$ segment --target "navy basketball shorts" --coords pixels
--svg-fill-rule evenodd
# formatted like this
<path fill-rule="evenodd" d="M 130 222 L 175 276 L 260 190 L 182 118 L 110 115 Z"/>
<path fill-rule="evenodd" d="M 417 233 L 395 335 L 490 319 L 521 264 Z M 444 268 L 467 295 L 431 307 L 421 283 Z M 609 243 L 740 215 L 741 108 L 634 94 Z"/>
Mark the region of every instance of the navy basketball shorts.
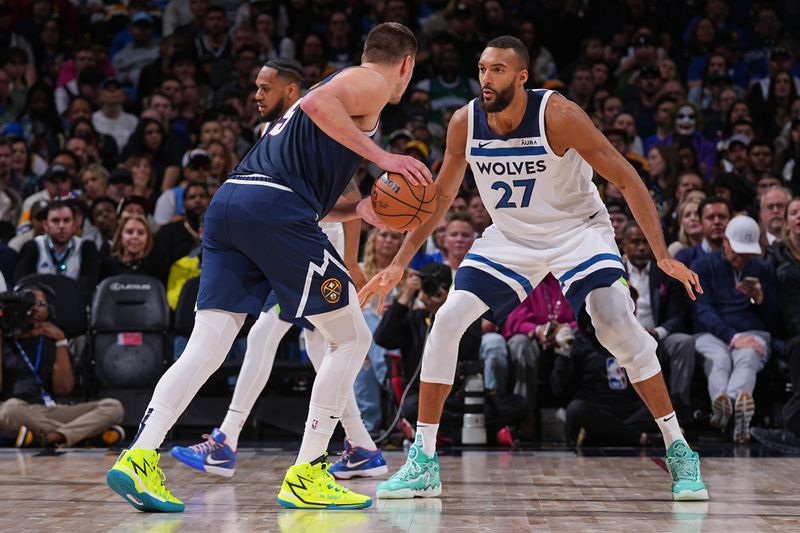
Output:
<path fill-rule="evenodd" d="M 476 294 L 491 310 L 487 317 L 499 324 L 509 313 L 527 297 L 548 273 L 552 273 L 560 282 L 561 289 L 576 316 L 580 313 L 589 292 L 596 288 L 609 286 L 617 282 L 627 283 L 623 263 L 614 239 L 614 231 L 606 216 L 591 223 L 579 226 L 564 236 L 553 236 L 551 242 L 545 245 L 525 242 L 525 236 L 510 238 L 495 226 L 491 226 L 485 230 L 481 238 L 477 239 L 455 273 L 454 288 Z"/>
<path fill-rule="evenodd" d="M 304 324 L 302 317 L 333 311 L 347 305 L 350 278 L 343 261 L 317 223 L 317 214 L 302 198 L 280 183 L 266 179 L 228 181 L 219 189 L 212 200 L 204 219 L 201 272 L 197 309 L 215 309 L 257 315 L 275 300 L 280 306 L 281 319 Z M 272 291 L 275 295 L 268 304 L 267 299 Z"/>

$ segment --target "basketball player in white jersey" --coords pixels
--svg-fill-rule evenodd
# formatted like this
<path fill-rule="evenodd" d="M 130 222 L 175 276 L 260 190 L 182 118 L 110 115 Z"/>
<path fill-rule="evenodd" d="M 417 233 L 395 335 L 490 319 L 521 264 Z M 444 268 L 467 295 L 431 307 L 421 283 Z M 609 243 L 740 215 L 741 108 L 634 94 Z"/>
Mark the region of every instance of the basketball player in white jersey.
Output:
<path fill-rule="evenodd" d="M 468 163 L 493 223 L 475 243 L 456 273 L 453 289 L 437 316 L 425 347 L 422 365 L 417 435 L 404 467 L 377 488 L 378 498 L 405 498 L 440 495 L 441 487 L 435 441 L 442 408 L 453 384 L 459 339 L 469 325 L 488 311 L 498 323 L 551 271 L 559 282 L 576 315 L 585 307 L 602 345 L 616 357 L 661 429 L 667 451 L 667 465 L 673 479 L 672 492 L 675 500 L 703 500 L 709 497 L 700 473 L 698 454 L 690 449 L 681 432 L 656 358 L 656 342 L 637 322 L 609 216 L 592 181 L 592 169 L 619 187 L 652 248 L 660 268 L 684 284 L 690 298 L 702 290 L 696 275 L 668 254 L 655 206 L 641 179 L 578 106 L 550 90 L 525 91 L 529 53 L 521 41 L 505 35 L 492 40 L 482 54 L 478 66 L 482 95 L 457 111 L 449 124 L 444 162 L 437 180 L 438 202 L 436 214 L 407 237 L 392 264 L 367 284 L 359 296 L 363 303 L 377 294 L 384 295 L 401 279 L 404 268 L 453 202 Z"/>
<path fill-rule="evenodd" d="M 178 460 L 195 469 L 231 478 L 235 472 L 239 435 L 248 416 L 269 378 L 279 343 L 291 327 L 291 323 L 280 319 L 276 302 L 270 300 L 252 327 L 247 339 L 247 349 L 228 411 L 221 425 L 205 437 L 206 441 L 188 447 L 176 446 L 170 452 Z M 276 120 L 300 98 L 305 79 L 302 66 L 294 60 L 273 60 L 262 66 L 256 79 L 257 90 L 255 97 L 259 112 L 266 121 L 261 133 L 265 133 L 270 123 Z M 369 477 L 383 474 L 389 471 L 384 459 L 363 423 L 355 398 L 351 395 L 343 413 L 341 421 L 347 435 L 345 452 L 340 460 L 328 469 L 336 478 Z M 333 246 L 344 259 L 351 273 L 355 284 L 360 288 L 366 281 L 357 261 L 361 220 L 350 220 L 346 222 L 321 222 L 320 226 L 327 235 Z M 325 338 L 318 332 L 304 329 L 307 352 L 314 368 L 318 369 L 325 355 Z M 341 197 L 350 201 L 360 201 L 360 194 L 353 183 Z"/>

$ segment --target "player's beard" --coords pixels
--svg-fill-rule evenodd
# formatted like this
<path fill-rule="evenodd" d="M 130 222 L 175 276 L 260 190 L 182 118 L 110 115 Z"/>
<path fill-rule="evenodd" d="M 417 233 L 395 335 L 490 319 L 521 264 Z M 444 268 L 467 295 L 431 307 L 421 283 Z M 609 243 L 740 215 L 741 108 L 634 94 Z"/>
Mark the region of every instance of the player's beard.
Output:
<path fill-rule="evenodd" d="M 285 105 L 283 99 L 280 99 L 273 108 L 267 111 L 263 114 L 263 118 L 268 122 L 272 123 L 282 115 L 285 109 Z"/>
<path fill-rule="evenodd" d="M 515 87 L 513 84 L 502 90 L 497 90 L 485 88 L 493 92 L 495 97 L 493 101 L 487 102 L 484 98 L 482 92 L 479 104 L 482 110 L 488 113 L 498 113 L 506 109 L 513 99 Z"/>

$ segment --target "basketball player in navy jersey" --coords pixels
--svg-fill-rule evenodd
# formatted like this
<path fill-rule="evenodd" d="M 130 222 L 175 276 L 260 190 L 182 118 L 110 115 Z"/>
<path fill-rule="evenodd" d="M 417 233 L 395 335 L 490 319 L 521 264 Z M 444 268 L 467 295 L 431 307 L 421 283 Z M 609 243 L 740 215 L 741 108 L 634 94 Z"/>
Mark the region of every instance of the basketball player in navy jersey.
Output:
<path fill-rule="evenodd" d="M 559 279 L 561 287 L 576 315 L 585 308 L 604 347 L 615 356 L 661 428 L 667 450 L 666 462 L 673 479 L 672 494 L 677 501 L 709 498 L 700 471 L 699 456 L 689 448 L 680 430 L 656 357 L 656 342 L 638 323 L 608 214 L 592 181 L 593 170 L 618 186 L 650 244 L 661 270 L 683 283 L 690 297 L 702 291 L 696 274 L 668 254 L 655 205 L 637 173 L 613 147 L 578 106 L 550 90 L 525 91 L 529 60 L 527 48 L 517 38 L 505 36 L 492 40 L 482 54 L 478 66 L 482 95 L 457 111 L 450 122 L 443 165 L 437 179 L 438 205 L 436 214 L 407 237 L 391 265 L 367 284 L 360 294 L 362 301 L 387 292 L 398 283 L 409 260 L 435 227 L 454 199 L 468 163 L 475 175 L 479 193 L 494 222 L 474 244 L 457 271 L 452 292 L 438 314 L 426 343 L 422 365 L 417 435 L 405 466 L 377 488 L 378 498 L 406 498 L 439 495 L 441 487 L 435 441 L 442 408 L 452 386 L 457 357 L 457 341 L 471 323 L 488 312 L 497 323 L 519 304 L 549 272 Z"/>
<path fill-rule="evenodd" d="M 124 451 L 107 475 L 109 486 L 140 511 L 181 512 L 185 506 L 165 488 L 157 450 L 170 428 L 211 373 L 219 367 L 248 314 L 259 314 L 270 291 L 275 292 L 283 318 L 313 325 L 324 337 L 328 347 L 313 387 L 304 435 L 295 465 L 288 469 L 277 500 L 287 508 L 350 509 L 371 506 L 371 499 L 340 486 L 329 473 L 323 457 L 372 339 L 344 264 L 317 223 L 323 218 L 343 220 L 358 217 L 378 223 L 368 199 L 333 207 L 364 158 L 385 170 L 402 174 L 414 184 L 431 183 L 430 171 L 415 158 L 387 153 L 373 141 L 380 114 L 386 103 L 398 103 L 410 80 L 415 62 L 416 39 L 409 29 L 393 22 L 376 26 L 366 37 L 361 67 L 345 69 L 326 78 L 289 108 L 255 144 L 215 195 L 206 214 L 203 241 L 203 261 L 194 330 L 180 359 L 162 376 L 130 448 Z"/>
<path fill-rule="evenodd" d="M 234 476 L 237 457 L 238 438 L 246 420 L 269 379 L 279 343 L 291 327 L 291 322 L 279 319 L 279 308 L 271 296 L 247 336 L 247 348 L 231 402 L 222 424 L 203 437 L 206 441 L 190 446 L 174 446 L 170 454 L 185 464 L 198 470 L 227 477 Z M 388 470 L 381 451 L 374 442 L 364 424 L 354 396 L 350 395 L 342 415 L 341 422 L 346 434 L 345 450 L 340 459 L 328 469 L 336 478 L 371 477 L 385 474 Z M 255 99 L 261 116 L 267 120 L 266 128 L 301 97 L 305 80 L 303 68 L 298 61 L 281 59 L 267 62 L 257 74 Z M 366 279 L 360 285 L 354 274 L 364 275 L 357 261 L 361 221 L 354 219 L 343 223 L 320 223 L 321 227 L 336 250 L 344 259 L 357 289 L 366 284 Z M 321 365 L 325 355 L 325 340 L 319 332 L 305 329 L 303 333 L 308 355 L 315 369 Z M 341 199 L 346 202 L 360 199 L 360 195 L 352 179 Z"/>

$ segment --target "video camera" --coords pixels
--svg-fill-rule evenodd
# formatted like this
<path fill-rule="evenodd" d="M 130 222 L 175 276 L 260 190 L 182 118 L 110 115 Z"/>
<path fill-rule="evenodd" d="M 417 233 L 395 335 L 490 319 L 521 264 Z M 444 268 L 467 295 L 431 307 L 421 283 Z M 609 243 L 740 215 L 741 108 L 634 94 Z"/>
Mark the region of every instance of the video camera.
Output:
<path fill-rule="evenodd" d="M 11 291 L 0 293 L 0 329 L 5 337 L 16 337 L 30 325 L 30 319 L 29 314 L 36 301 L 35 294 L 28 292 L 22 292 Z"/>

